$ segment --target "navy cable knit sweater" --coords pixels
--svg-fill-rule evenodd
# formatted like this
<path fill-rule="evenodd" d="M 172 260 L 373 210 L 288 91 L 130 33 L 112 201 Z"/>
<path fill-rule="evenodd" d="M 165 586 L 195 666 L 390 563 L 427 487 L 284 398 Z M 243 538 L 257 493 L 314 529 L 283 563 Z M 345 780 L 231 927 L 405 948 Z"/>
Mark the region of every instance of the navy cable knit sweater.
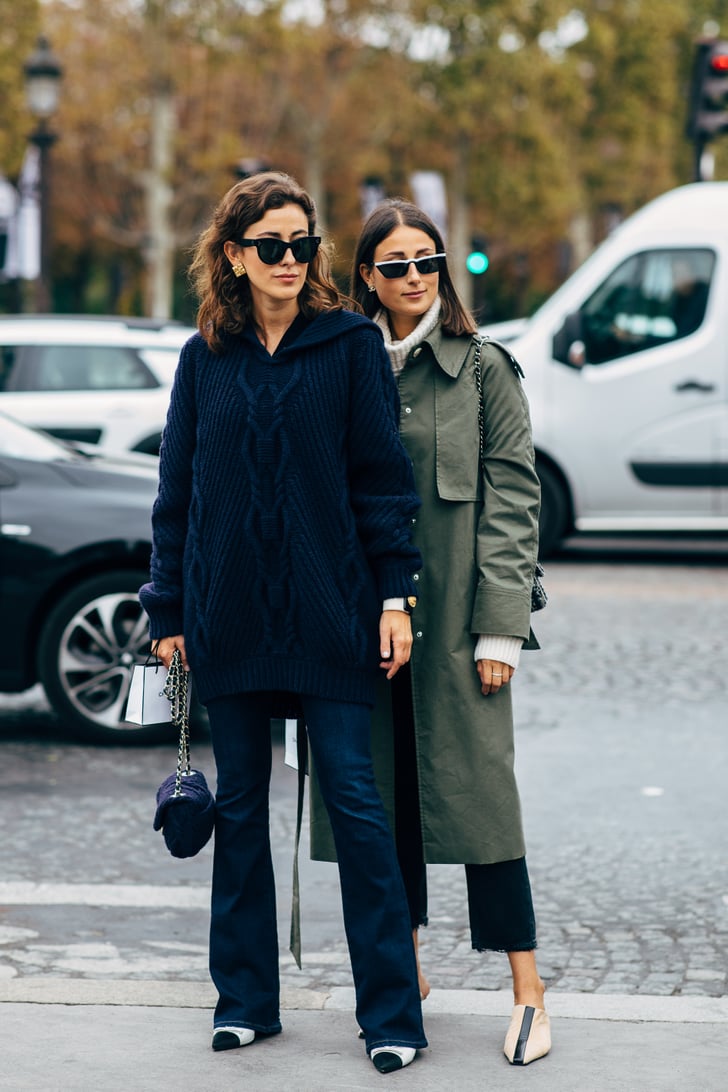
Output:
<path fill-rule="evenodd" d="M 414 594 L 412 575 L 420 566 L 420 555 L 410 541 L 411 521 L 419 505 L 409 460 L 398 438 L 398 397 L 380 332 L 369 320 L 346 311 L 331 311 L 296 325 L 272 357 L 251 330 L 228 340 L 224 353 L 213 354 L 198 333 L 182 348 L 160 454 L 160 489 L 154 506 L 151 581 L 139 591 L 153 638 L 184 634 L 188 658 L 203 703 L 220 695 L 256 690 L 308 693 L 334 700 L 372 703 L 379 659 L 378 621 L 383 599 Z"/>

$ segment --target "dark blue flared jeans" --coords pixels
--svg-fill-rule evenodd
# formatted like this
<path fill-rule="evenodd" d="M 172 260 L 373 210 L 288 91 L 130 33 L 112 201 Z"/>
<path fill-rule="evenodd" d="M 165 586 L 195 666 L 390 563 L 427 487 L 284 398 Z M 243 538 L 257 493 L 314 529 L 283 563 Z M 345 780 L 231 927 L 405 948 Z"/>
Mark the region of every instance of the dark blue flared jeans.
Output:
<path fill-rule="evenodd" d="M 370 752 L 370 709 L 363 705 L 334 702 L 301 694 L 311 750 L 337 850 L 345 927 L 356 992 L 356 1017 L 365 1034 L 367 1051 L 383 1043 L 420 1048 L 426 1046 L 409 914 L 392 836 L 375 783 Z M 213 1024 L 243 1026 L 268 1034 L 280 1032 L 279 997 L 279 964 L 275 890 L 269 831 L 269 789 L 272 753 L 270 727 L 271 695 L 257 692 L 218 698 L 207 704 L 217 771 L 217 801 L 211 906 L 210 971 L 219 995 Z"/>

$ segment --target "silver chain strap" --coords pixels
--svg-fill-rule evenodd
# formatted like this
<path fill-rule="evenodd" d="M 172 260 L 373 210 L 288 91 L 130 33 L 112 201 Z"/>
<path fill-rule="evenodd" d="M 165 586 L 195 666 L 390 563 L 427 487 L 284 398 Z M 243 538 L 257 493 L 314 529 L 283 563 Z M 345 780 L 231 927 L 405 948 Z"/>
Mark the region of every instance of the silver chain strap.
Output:
<path fill-rule="evenodd" d="M 182 776 L 191 774 L 188 705 L 188 687 L 189 673 L 183 669 L 180 651 L 176 648 L 172 657 L 163 692 L 170 702 L 171 707 L 170 714 L 171 723 L 180 729 L 174 797 L 182 795 Z"/>
<path fill-rule="evenodd" d="M 474 338 L 475 346 L 475 353 L 473 363 L 475 382 L 478 394 L 478 407 L 479 441 L 480 462 L 481 468 L 484 464 L 484 413 L 482 379 L 481 359 L 483 340 L 476 335 Z"/>
<path fill-rule="evenodd" d="M 482 351 L 484 340 L 477 335 L 474 335 L 475 352 L 473 362 L 473 368 L 478 397 L 479 449 L 481 474 L 484 466 L 484 451 L 485 447 L 484 434 L 484 407 L 481 360 Z M 548 596 L 542 582 L 544 575 L 544 570 L 541 564 L 537 559 L 535 566 L 531 595 L 531 611 L 535 612 L 544 608 L 548 600 Z M 515 360 L 508 352 L 504 350 L 509 357 L 516 374 L 522 376 L 523 372 Z"/>

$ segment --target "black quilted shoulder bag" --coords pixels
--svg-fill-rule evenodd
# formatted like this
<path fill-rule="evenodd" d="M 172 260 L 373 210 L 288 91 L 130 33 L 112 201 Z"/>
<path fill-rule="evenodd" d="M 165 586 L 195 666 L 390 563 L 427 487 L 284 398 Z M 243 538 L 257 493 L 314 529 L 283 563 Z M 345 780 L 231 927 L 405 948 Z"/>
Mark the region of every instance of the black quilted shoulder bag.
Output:
<path fill-rule="evenodd" d="M 183 858 L 194 856 L 207 844 L 213 832 L 215 817 L 215 799 L 202 772 L 191 769 L 190 757 L 189 707 L 188 694 L 189 676 L 183 667 L 179 651 L 175 649 L 168 673 L 164 691 L 171 704 L 171 722 L 180 729 L 176 772 L 165 779 L 156 793 L 157 807 L 153 823 L 154 830 L 161 830 L 168 849 L 174 857 Z"/>

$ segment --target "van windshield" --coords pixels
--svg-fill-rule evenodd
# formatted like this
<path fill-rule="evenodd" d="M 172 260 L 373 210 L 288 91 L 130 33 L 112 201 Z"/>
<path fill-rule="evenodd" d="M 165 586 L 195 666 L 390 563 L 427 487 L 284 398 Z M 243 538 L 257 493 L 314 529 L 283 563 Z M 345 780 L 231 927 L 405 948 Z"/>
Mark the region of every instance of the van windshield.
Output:
<path fill-rule="evenodd" d="M 587 364 L 598 364 L 689 336 L 699 328 L 705 316 L 715 262 L 715 254 L 710 249 L 685 249 L 647 250 L 632 256 L 616 268 L 584 304 L 581 311 L 581 328 Z"/>

